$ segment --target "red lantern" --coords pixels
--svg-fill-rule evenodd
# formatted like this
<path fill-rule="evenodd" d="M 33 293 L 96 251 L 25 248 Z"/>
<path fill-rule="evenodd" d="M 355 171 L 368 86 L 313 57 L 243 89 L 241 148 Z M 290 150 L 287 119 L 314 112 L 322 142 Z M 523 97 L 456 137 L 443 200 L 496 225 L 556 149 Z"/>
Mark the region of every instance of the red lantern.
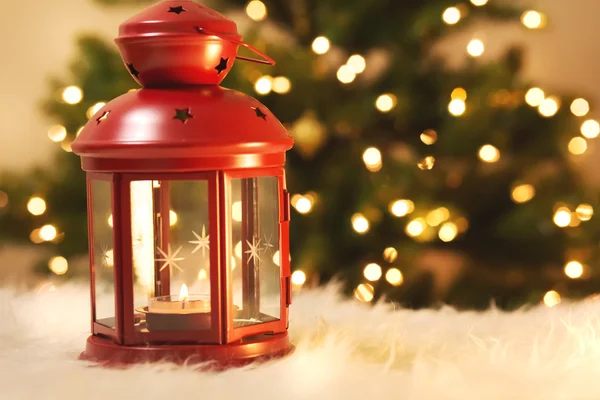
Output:
<path fill-rule="evenodd" d="M 117 41 L 125 63 L 133 77 L 145 87 L 112 100 L 96 113 L 71 147 L 82 158 L 83 169 L 87 171 L 92 313 L 92 332 L 82 358 L 126 363 L 166 360 L 177 362 L 214 360 L 227 365 L 286 354 L 293 349 L 288 340 L 287 329 L 291 291 L 289 253 L 289 198 L 284 175 L 285 153 L 294 143 L 280 122 L 257 100 L 238 92 L 217 86 L 231 69 L 240 44 L 259 53 L 266 61 L 243 59 L 272 64 L 271 59 L 242 42 L 234 22 L 214 11 L 188 0 L 160 2 L 123 24 Z M 103 305 L 100 295 L 105 281 L 115 298 Z"/>

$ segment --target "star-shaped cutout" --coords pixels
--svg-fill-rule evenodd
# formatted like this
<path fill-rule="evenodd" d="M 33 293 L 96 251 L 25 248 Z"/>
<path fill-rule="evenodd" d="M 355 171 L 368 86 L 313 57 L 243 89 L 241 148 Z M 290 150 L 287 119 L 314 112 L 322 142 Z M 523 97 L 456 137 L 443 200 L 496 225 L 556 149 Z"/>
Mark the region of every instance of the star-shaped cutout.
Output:
<path fill-rule="evenodd" d="M 107 119 L 111 111 L 104 111 L 101 115 L 101 116 L 96 119 L 97 123 L 98 124 L 99 124 Z"/>
<path fill-rule="evenodd" d="M 254 110 L 258 118 L 263 118 L 261 119 L 266 120 L 267 115 L 258 107 L 252 107 L 252 110 Z"/>
<path fill-rule="evenodd" d="M 131 75 L 138 79 L 138 77 L 140 73 L 136 69 L 132 63 L 127 63 L 127 67 Z"/>
<path fill-rule="evenodd" d="M 177 262 L 185 259 L 182 257 L 176 257 L 181 250 L 183 246 L 180 246 L 173 254 L 171 250 L 171 246 L 169 243 L 168 248 L 168 252 L 166 253 L 161 249 L 158 246 L 157 249 L 161 254 L 165 258 L 158 258 L 155 260 L 164 263 L 159 270 L 161 272 L 166 268 L 171 266 L 178 269 L 179 271 L 183 272 L 182 268 L 178 266 Z"/>
<path fill-rule="evenodd" d="M 202 236 L 198 235 L 195 231 L 192 231 L 193 235 L 195 236 L 197 240 L 189 241 L 189 243 L 197 245 L 195 249 L 192 251 L 192 255 L 193 254 L 200 249 L 202 250 L 202 256 L 205 257 L 205 251 L 210 249 L 209 244 L 210 246 L 210 235 L 206 235 L 206 230 L 204 224 L 202 230 Z"/>
<path fill-rule="evenodd" d="M 256 261 L 261 262 L 260 255 L 259 256 L 260 248 L 260 244 L 261 240 L 259 239 L 257 243 L 255 237 L 253 237 L 253 241 L 251 244 L 248 240 L 246 241 L 248 245 L 250 250 L 246 251 L 245 253 L 250 255 L 248 262 L 254 261 L 256 264 Z"/>
<path fill-rule="evenodd" d="M 183 124 L 187 123 L 188 119 L 193 118 L 195 117 L 191 114 L 191 109 L 189 108 L 185 108 L 187 109 L 176 109 L 176 114 L 173 119 L 175 119 L 180 120 Z"/>
<path fill-rule="evenodd" d="M 176 7 L 170 7 L 169 12 L 170 13 L 174 13 L 178 15 L 182 13 L 188 11 L 182 6 L 178 6 Z"/>
<path fill-rule="evenodd" d="M 229 58 L 222 58 L 221 56 L 220 60 L 220 64 L 215 67 L 215 70 L 217 70 L 219 76 L 224 70 L 225 70 L 228 68 L 227 63 L 228 65 Z"/>
<path fill-rule="evenodd" d="M 114 258 L 113 251 L 105 244 L 101 244 L 102 260 L 102 266 L 106 267 L 110 267 L 114 265 L 114 261 L 113 256 Z"/>
<path fill-rule="evenodd" d="M 267 239 L 265 234 L 265 241 L 263 251 L 265 252 L 274 247 L 272 243 L 272 235 Z"/>

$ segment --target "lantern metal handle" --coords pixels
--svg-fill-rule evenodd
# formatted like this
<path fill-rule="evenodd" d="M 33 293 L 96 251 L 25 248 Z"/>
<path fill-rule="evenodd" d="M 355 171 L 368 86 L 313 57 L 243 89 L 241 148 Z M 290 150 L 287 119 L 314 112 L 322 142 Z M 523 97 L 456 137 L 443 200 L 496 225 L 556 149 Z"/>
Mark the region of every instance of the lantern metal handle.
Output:
<path fill-rule="evenodd" d="M 240 56 L 236 56 L 236 59 L 253 62 L 261 64 L 271 65 L 275 65 L 276 63 L 274 60 L 264 53 L 252 46 L 240 40 L 222 35 L 218 33 L 206 30 L 205 28 L 200 27 L 196 27 L 196 30 L 200 33 L 208 35 L 215 36 L 220 38 L 231 42 L 235 44 L 246 48 L 250 50 L 259 56 L 263 58 L 263 60 L 253 58 L 249 57 Z"/>

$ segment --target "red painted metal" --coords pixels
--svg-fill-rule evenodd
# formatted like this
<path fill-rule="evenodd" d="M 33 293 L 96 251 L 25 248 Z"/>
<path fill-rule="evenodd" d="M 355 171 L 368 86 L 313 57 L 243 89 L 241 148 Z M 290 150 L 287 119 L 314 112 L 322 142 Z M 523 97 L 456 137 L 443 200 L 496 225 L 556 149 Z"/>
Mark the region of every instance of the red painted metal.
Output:
<path fill-rule="evenodd" d="M 129 346 L 120 346 L 107 339 L 92 335 L 88 338 L 85 351 L 80 355 L 80 359 L 99 362 L 109 366 L 119 366 L 125 364 L 156 362 L 170 362 L 180 364 L 197 364 L 212 361 L 209 367 L 229 367 L 242 366 L 255 361 L 264 361 L 284 356 L 292 352 L 295 348 L 290 344 L 287 332 L 276 335 L 261 335 L 246 339 L 240 342 L 218 345 L 167 345 Z"/>
<path fill-rule="evenodd" d="M 92 333 L 82 358 L 111 362 L 140 362 L 169 360 L 179 362 L 216 360 L 220 365 L 237 365 L 254 360 L 284 355 L 294 349 L 287 338 L 288 308 L 291 301 L 289 254 L 289 196 L 286 190 L 284 169 L 285 153 L 293 146 L 293 140 L 279 121 L 264 105 L 247 95 L 217 86 L 232 68 L 235 58 L 269 64 L 274 63 L 268 56 L 242 42 L 235 23 L 215 11 L 188 0 L 168 1 L 158 3 L 124 23 L 116 40 L 127 68 L 135 79 L 146 87 L 123 95 L 107 104 L 90 120 L 72 146 L 74 152 L 82 157 L 82 168 L 88 172 L 88 200 L 92 313 Z M 210 283 L 211 299 L 210 330 L 144 332 L 136 327 L 136 318 L 145 318 L 134 310 L 134 284 L 130 182 L 139 180 L 165 182 L 155 192 L 153 225 L 161 247 L 169 243 L 169 180 L 208 181 L 210 253 Z M 232 296 L 230 221 L 231 178 L 255 178 L 261 176 L 277 176 L 279 184 L 279 236 L 281 260 L 281 307 L 279 320 L 237 328 L 233 327 L 234 310 Z M 96 303 L 91 181 L 99 179 L 112 181 L 112 197 L 114 236 L 115 330 L 95 322 Z M 237 56 L 238 46 L 247 47 L 265 60 Z M 155 275 L 168 283 L 168 271 L 160 272 L 155 264 Z M 158 294 L 169 294 L 164 285 L 154 287 Z"/>

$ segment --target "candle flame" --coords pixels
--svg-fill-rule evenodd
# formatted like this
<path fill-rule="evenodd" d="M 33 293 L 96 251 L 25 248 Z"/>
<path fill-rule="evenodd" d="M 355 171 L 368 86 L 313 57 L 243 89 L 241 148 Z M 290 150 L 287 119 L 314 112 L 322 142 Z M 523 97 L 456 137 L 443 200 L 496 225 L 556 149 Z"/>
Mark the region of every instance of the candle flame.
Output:
<path fill-rule="evenodd" d="M 186 301 L 188 300 L 189 294 L 187 286 L 184 284 L 182 284 L 180 292 L 180 301 Z"/>

